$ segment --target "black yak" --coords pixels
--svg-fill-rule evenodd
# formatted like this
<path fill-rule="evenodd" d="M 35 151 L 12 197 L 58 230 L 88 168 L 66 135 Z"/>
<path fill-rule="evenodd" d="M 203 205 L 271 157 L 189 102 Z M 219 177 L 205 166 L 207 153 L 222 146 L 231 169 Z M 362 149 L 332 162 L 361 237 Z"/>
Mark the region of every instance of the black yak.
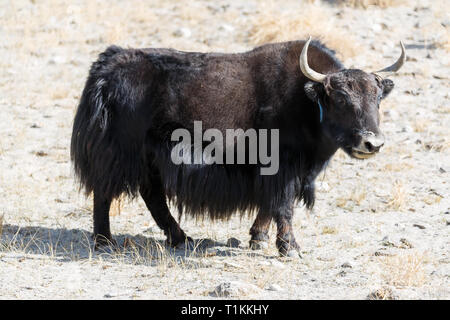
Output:
<path fill-rule="evenodd" d="M 213 219 L 227 219 L 234 213 L 256 212 L 257 216 L 251 230 L 250 247 L 255 248 L 268 239 L 267 231 L 272 219 L 277 225 L 276 245 L 281 255 L 295 255 L 300 251 L 292 231 L 293 208 L 297 201 L 302 201 L 310 209 L 314 204 L 314 180 L 340 147 L 351 157 L 365 159 L 377 153 L 385 141 L 379 127 L 379 103 L 393 89 L 393 82 L 380 76 L 384 72 L 396 72 L 405 61 L 404 45 L 400 58 L 393 65 L 371 74 L 358 69 L 346 69 L 332 51 L 319 42 L 308 40 L 263 45 L 248 52 L 235 54 L 183 52 L 170 49 L 127 49 L 111 46 L 93 63 L 81 97 L 74 121 L 71 143 L 71 158 L 74 164 L 75 172 L 87 194 L 94 193 L 94 237 L 96 246 L 114 242 L 110 232 L 109 213 L 111 201 L 124 193 L 132 196 L 141 195 L 157 224 L 165 233 L 169 245 L 176 246 L 191 240 L 184 232 L 169 211 L 167 200 L 175 205 L 179 212 L 197 217 L 207 216 Z M 214 128 L 223 133 L 228 129 L 277 129 L 279 134 L 277 142 L 279 167 L 276 174 L 262 175 L 260 170 L 264 163 L 214 164 L 175 164 L 170 157 L 174 144 L 170 135 L 177 129 L 193 130 L 195 121 L 201 121 L 204 129 Z"/>

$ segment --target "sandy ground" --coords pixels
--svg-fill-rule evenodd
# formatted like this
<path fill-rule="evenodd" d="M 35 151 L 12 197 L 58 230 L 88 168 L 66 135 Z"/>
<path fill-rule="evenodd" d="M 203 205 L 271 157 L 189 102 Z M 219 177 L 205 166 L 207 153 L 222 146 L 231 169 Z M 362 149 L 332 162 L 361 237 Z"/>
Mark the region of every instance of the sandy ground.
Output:
<path fill-rule="evenodd" d="M 183 6 L 174 1 L 150 1 L 145 3 L 113 1 L 106 8 L 96 1 L 1 1 L 0 6 L 0 214 L 0 299 L 214 299 L 218 297 L 256 299 L 450 299 L 450 229 L 449 174 L 450 170 L 449 37 L 450 19 L 445 1 L 385 1 L 393 5 L 363 9 L 311 1 L 307 5 L 285 0 L 282 7 L 255 1 L 192 1 Z M 356 161 L 339 152 L 319 179 L 316 205 L 312 213 L 297 207 L 294 224 L 296 237 L 302 248 L 302 260 L 280 259 L 276 251 L 273 226 L 270 247 L 258 253 L 247 249 L 252 218 L 235 218 L 227 222 L 194 221 L 183 217 L 180 225 L 199 244 L 194 252 L 174 251 L 164 247 L 164 236 L 156 226 L 141 199 L 131 202 L 126 199 L 116 203 L 111 213 L 112 230 L 122 249 L 119 253 L 93 252 L 90 241 L 92 224 L 92 199 L 86 199 L 77 192 L 69 157 L 69 145 L 74 112 L 91 62 L 111 43 L 133 47 L 172 47 L 183 50 L 237 52 L 247 50 L 262 42 L 304 38 L 309 34 L 321 35 L 330 46 L 336 48 L 345 64 L 370 71 L 390 64 L 399 54 L 398 40 L 404 40 L 409 60 L 401 71 L 392 77 L 397 87 L 381 106 L 382 126 L 387 142 L 381 153 L 368 161 Z M 240 240 L 239 247 L 227 247 L 230 237 Z"/>

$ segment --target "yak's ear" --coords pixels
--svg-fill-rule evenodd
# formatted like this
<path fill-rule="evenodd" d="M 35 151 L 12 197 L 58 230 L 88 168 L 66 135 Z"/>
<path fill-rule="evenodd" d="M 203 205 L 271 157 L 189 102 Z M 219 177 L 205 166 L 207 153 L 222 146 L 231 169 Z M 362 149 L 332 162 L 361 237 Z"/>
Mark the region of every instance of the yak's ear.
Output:
<path fill-rule="evenodd" d="M 306 94 L 309 99 L 315 102 L 317 101 L 320 96 L 324 93 L 324 87 L 322 83 L 315 82 L 311 81 L 309 81 L 304 85 L 304 89 Z"/>
<path fill-rule="evenodd" d="M 386 97 L 392 90 L 394 87 L 394 82 L 392 80 L 388 79 L 383 79 L 382 82 L 382 86 L 383 90 L 382 99 Z"/>

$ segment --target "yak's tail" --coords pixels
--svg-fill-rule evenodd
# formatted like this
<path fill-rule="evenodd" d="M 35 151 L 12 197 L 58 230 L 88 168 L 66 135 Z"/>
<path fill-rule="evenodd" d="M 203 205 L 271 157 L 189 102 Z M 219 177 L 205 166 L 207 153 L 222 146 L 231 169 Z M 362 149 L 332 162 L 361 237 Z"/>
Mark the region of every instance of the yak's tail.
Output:
<path fill-rule="evenodd" d="M 111 61 L 115 55 L 126 50 L 113 45 L 100 55 L 97 61 L 93 63 L 75 116 L 71 141 L 71 159 L 74 165 L 75 173 L 79 180 L 81 187 L 85 189 L 87 196 L 96 189 L 106 197 L 115 198 L 125 192 L 132 196 L 137 194 L 141 172 L 142 137 L 134 131 L 134 126 L 130 124 L 135 116 L 133 112 L 135 106 L 131 105 L 133 99 L 121 97 L 122 80 L 116 76 Z"/>

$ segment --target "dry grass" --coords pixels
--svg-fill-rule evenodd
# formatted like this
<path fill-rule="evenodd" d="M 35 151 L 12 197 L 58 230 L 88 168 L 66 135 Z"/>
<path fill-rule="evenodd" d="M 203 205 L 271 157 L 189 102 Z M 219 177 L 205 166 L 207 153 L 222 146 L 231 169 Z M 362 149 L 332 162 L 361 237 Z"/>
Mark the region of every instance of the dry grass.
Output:
<path fill-rule="evenodd" d="M 431 124 L 431 122 L 430 120 L 422 119 L 414 119 L 413 124 L 412 122 L 412 127 L 414 131 L 420 133 L 425 132 L 430 129 L 429 128 Z"/>
<path fill-rule="evenodd" d="M 339 4 L 340 4 L 344 6 L 355 8 L 362 8 L 367 9 L 370 7 L 376 7 L 385 8 L 398 6 L 407 4 L 407 0 L 338 0 Z"/>
<path fill-rule="evenodd" d="M 73 107 L 77 102 L 88 66 L 85 59 L 91 60 L 109 45 L 116 44 L 125 47 L 145 47 L 160 46 L 192 51 L 211 51 L 210 26 L 219 17 L 199 2 L 185 6 L 176 1 L 163 1 L 154 0 L 146 2 L 135 1 L 119 2 L 109 6 L 98 0 L 69 4 L 62 1 L 50 0 L 43 2 L 35 2 L 30 6 L 29 1 L 15 1 L 2 6 L 9 14 L 1 15 L 0 24 L 2 32 L 2 44 L 9 49 L 4 51 L 4 59 L 0 59 L 0 68 L 13 74 L 12 81 L 6 82 L 2 89 L 6 91 L 18 90 L 24 93 L 8 103 L 33 106 L 36 110 L 57 102 L 67 107 Z M 231 21 L 239 25 L 239 12 L 233 9 L 220 13 L 222 21 Z M 173 34 L 181 27 L 190 29 L 192 34 L 187 37 L 177 37 Z M 248 26 L 233 27 L 238 31 L 230 32 L 229 36 L 242 37 Z M 214 41 L 217 49 L 227 48 L 227 43 L 237 42 L 227 39 Z M 164 16 L 156 13 L 163 10 L 168 11 Z M 73 76 L 81 79 L 74 84 Z"/>
<path fill-rule="evenodd" d="M 352 200 L 355 204 L 360 205 L 365 200 L 367 196 L 367 192 L 365 187 L 362 184 L 360 187 L 354 188 L 350 196 L 349 200 Z"/>
<path fill-rule="evenodd" d="M 2 236 L 3 230 L 4 215 L 2 215 L 4 214 L 0 215 L 0 237 Z"/>
<path fill-rule="evenodd" d="M 330 47 L 335 49 L 338 55 L 345 58 L 352 57 L 358 53 L 359 47 L 356 40 L 347 31 L 336 26 L 335 18 L 331 9 L 325 6 L 309 3 L 298 3 L 294 6 L 289 8 L 280 8 L 279 4 L 275 2 L 271 1 L 260 3 L 259 12 L 253 19 L 253 26 L 250 31 L 249 38 L 252 43 L 257 45 L 270 42 L 276 42 L 287 41 L 295 39 L 305 39 L 309 36 L 320 39 Z"/>
<path fill-rule="evenodd" d="M 438 47 L 443 48 L 447 53 L 450 52 L 450 28 L 447 22 L 446 26 L 441 22 L 449 19 L 448 1 L 444 0 L 437 0 L 433 2 L 433 6 L 430 8 L 434 17 L 434 19 L 420 28 L 420 32 L 423 34 L 424 38 L 428 39 Z"/>
<path fill-rule="evenodd" d="M 434 194 L 427 194 L 422 200 L 428 205 L 432 205 L 440 203 L 441 199 L 442 201 L 442 196 Z"/>
<path fill-rule="evenodd" d="M 336 227 L 328 226 L 324 226 L 322 229 L 322 234 L 328 234 L 333 235 L 338 233 L 338 229 Z"/>
<path fill-rule="evenodd" d="M 408 286 L 419 287 L 423 285 L 427 282 L 428 278 L 425 267 L 429 260 L 427 254 L 416 252 L 411 253 L 405 253 L 391 257 L 381 257 L 380 260 L 381 274 L 387 283 L 387 284 L 401 287 Z"/>
<path fill-rule="evenodd" d="M 345 210 L 349 211 L 353 211 L 353 209 L 355 205 L 360 206 L 367 198 L 367 189 L 363 184 L 359 186 L 352 189 L 349 195 L 341 197 L 336 198 L 336 206 Z"/>
<path fill-rule="evenodd" d="M 405 170 L 409 170 L 415 167 L 414 166 L 414 165 L 408 162 L 402 161 L 398 162 L 394 162 L 386 164 L 383 168 L 383 171 L 398 172 L 404 172 Z"/>
<path fill-rule="evenodd" d="M 30 233 L 19 228 L 14 234 L 7 237 L 0 242 L 0 251 L 7 252 L 19 252 L 25 255 L 30 254 L 39 254 L 54 260 L 63 257 L 68 261 L 91 262 L 97 261 L 102 264 L 109 262 L 126 265 L 130 264 L 134 265 L 155 266 L 161 274 L 172 268 L 177 268 L 180 270 L 186 270 L 201 266 L 201 262 L 191 262 L 191 258 L 199 258 L 208 256 L 208 253 L 201 246 L 201 242 L 197 242 L 195 246 L 192 250 L 179 250 L 169 249 L 159 241 L 148 239 L 140 242 L 136 241 L 131 238 L 125 238 L 122 245 L 115 250 L 105 246 L 104 251 L 94 251 L 89 235 L 85 233 L 82 234 L 83 242 L 75 244 L 78 250 L 74 250 L 74 243 L 65 241 L 61 242 L 57 236 L 47 238 L 38 232 Z M 2 220 L 0 220 L 0 236 L 2 231 Z M 1 215 L 0 219 L 4 219 Z"/>
<path fill-rule="evenodd" d="M 125 204 L 126 196 L 124 195 L 122 195 L 116 199 L 111 203 L 110 216 L 113 216 L 120 215 L 122 211 Z"/>
<path fill-rule="evenodd" d="M 399 211 L 400 211 L 404 210 L 407 204 L 407 193 L 405 185 L 402 181 L 396 180 L 391 189 L 391 196 L 389 202 L 387 203 L 387 207 L 394 210 Z"/>

